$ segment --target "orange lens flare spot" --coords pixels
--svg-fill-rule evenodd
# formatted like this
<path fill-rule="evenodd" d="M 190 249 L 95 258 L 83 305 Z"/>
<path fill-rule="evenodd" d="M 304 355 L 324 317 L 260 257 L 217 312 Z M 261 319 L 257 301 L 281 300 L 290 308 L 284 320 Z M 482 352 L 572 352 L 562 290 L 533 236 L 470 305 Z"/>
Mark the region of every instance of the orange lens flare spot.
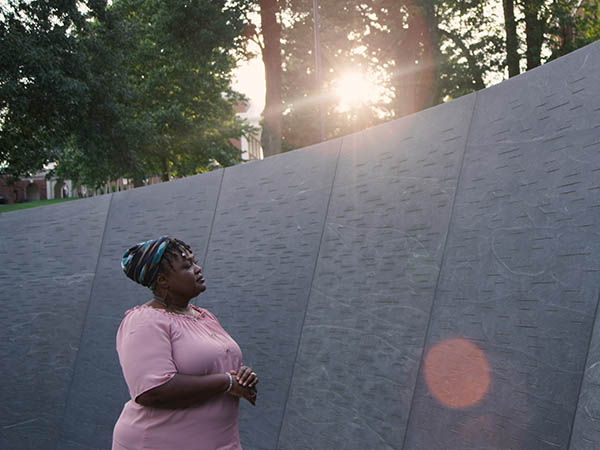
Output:
<path fill-rule="evenodd" d="M 428 387 L 437 400 L 448 407 L 457 408 L 463 408 L 471 406 L 480 401 L 487 391 L 490 379 L 488 362 L 482 350 L 468 340 L 460 338 L 455 338 L 440 342 L 430 349 L 425 359 L 424 370 L 425 379 Z"/>

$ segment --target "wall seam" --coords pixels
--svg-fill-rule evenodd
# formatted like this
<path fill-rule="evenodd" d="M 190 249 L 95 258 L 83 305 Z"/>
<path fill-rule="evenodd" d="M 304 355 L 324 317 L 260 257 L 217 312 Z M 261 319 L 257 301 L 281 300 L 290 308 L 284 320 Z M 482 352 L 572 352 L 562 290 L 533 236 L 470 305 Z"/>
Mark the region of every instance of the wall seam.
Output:
<path fill-rule="evenodd" d="M 203 272 L 206 264 L 206 260 L 208 255 L 209 247 L 215 220 L 218 209 L 220 197 L 221 192 L 226 169 L 223 169 L 216 200 L 215 205 L 213 216 L 211 223 L 207 240 L 206 245 L 204 257 L 202 265 Z"/>
<path fill-rule="evenodd" d="M 598 316 L 598 312 L 600 303 L 600 290 L 597 297 L 597 303 L 594 316 L 592 323 L 590 334 L 588 341 L 587 351 L 584 365 L 581 377 L 577 396 L 577 400 L 574 411 L 570 429 L 569 434 L 569 438 L 567 442 L 567 448 L 570 449 L 574 429 L 582 391 L 586 372 L 588 365 L 590 352 L 590 348 L 593 340 L 595 327 Z"/>
<path fill-rule="evenodd" d="M 428 321 L 425 332 L 424 337 L 417 375 L 412 391 L 411 400 L 407 417 L 403 440 L 401 450 L 405 447 L 415 399 L 415 393 L 419 377 L 423 369 L 423 359 L 430 330 L 434 308 L 437 296 L 441 276 L 444 266 L 447 245 L 449 238 L 454 216 L 455 208 L 466 155 L 468 148 L 471 135 L 471 129 L 477 108 L 479 95 L 475 92 L 471 117 L 467 131 L 464 149 L 457 178 L 456 187 L 451 208 L 446 235 L 440 261 L 440 266 L 436 281 L 431 304 Z"/>
<path fill-rule="evenodd" d="M 335 184 L 341 152 L 345 138 L 342 137 L 341 140 L 338 151 L 328 200 L 325 212 L 321 235 L 310 282 L 306 305 L 300 329 L 295 356 L 293 360 L 292 372 L 285 397 L 284 408 L 284 412 L 281 420 L 277 437 L 276 448 L 279 448 L 281 433 L 285 419 L 288 401 L 291 390 L 291 386 L 293 382 L 299 350 L 302 339 L 304 326 L 309 306 L 313 283 L 319 259 L 320 251 L 324 236 L 328 215 L 329 208 Z"/>
<path fill-rule="evenodd" d="M 71 396 L 74 381 L 76 373 L 76 369 L 79 363 L 82 344 L 82 342 L 88 320 L 92 298 L 96 282 L 96 278 L 102 253 L 108 221 L 110 216 L 114 193 L 111 193 L 107 210 L 105 222 L 99 248 L 94 272 L 94 276 L 91 285 L 79 339 L 78 342 L 79 343 L 76 356 L 73 365 L 71 377 L 69 384 L 61 418 L 61 424 L 54 447 L 54 450 L 58 450 L 58 445 L 64 430 L 67 410 Z"/>

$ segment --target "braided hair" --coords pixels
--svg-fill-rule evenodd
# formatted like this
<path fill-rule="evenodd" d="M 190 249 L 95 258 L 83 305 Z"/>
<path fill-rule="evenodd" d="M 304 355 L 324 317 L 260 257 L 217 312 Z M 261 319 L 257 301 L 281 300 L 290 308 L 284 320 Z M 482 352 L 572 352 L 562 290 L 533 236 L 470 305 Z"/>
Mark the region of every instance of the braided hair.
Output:
<path fill-rule="evenodd" d="M 121 259 L 121 267 L 127 277 L 138 283 L 150 288 L 154 291 L 156 285 L 156 281 L 159 273 L 166 274 L 173 270 L 173 261 L 183 253 L 192 251 L 189 245 L 180 240 L 166 236 L 163 236 L 159 238 L 141 242 L 130 248 L 125 252 Z"/>
<path fill-rule="evenodd" d="M 180 258 L 182 253 L 191 253 L 192 251 L 191 247 L 181 240 L 174 238 L 170 238 L 160 262 L 157 274 L 166 274 L 170 272 L 174 269 L 173 262 L 178 258 Z M 149 288 L 154 292 L 157 286 L 157 285 L 155 280 Z"/>

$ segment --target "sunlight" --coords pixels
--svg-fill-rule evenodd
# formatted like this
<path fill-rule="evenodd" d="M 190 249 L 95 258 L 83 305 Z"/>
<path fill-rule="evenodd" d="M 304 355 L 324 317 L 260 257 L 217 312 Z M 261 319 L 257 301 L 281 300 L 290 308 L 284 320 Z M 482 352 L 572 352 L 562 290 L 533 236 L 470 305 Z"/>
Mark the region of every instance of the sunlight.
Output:
<path fill-rule="evenodd" d="M 338 108 L 341 112 L 348 111 L 364 104 L 377 102 L 381 96 L 381 88 L 375 83 L 371 81 L 366 77 L 358 73 L 347 73 L 336 81 L 335 92 L 340 102 Z"/>

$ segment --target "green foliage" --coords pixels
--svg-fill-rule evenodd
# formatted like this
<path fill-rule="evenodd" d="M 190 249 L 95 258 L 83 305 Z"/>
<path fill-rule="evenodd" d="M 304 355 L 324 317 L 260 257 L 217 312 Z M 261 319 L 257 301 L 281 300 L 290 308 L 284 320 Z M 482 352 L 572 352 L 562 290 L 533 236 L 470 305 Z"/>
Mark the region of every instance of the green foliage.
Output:
<path fill-rule="evenodd" d="M 187 1 L 165 0 L 116 0 L 109 5 L 105 0 L 88 1 L 85 13 L 77 9 L 76 2 L 48 2 L 64 6 L 65 13 L 57 7 L 36 9 L 25 2 L 15 3 L 4 11 L 0 38 L 2 46 L 1 85 L 1 110 L 0 161 L 4 161 L 1 172 L 20 176 L 38 170 L 47 162 L 58 161 L 56 174 L 97 187 L 122 175 L 139 180 L 158 173 L 165 179 L 211 170 L 217 164 L 227 166 L 241 161 L 239 151 L 228 140 L 249 132 L 251 127 L 235 115 L 234 106 L 245 98 L 231 89 L 231 72 L 242 54 L 245 14 L 251 1 L 199 0 Z M 32 1 L 31 5 L 49 3 Z"/>
<path fill-rule="evenodd" d="M 246 17 L 258 0 L 118 0 L 58 1 L 7 0 L 0 5 L 0 173 L 18 178 L 36 171 L 49 162 L 58 161 L 56 174 L 97 187 L 122 175 L 137 180 L 159 173 L 164 179 L 212 170 L 216 162 L 223 167 L 239 162 L 240 155 L 230 142 L 252 128 L 235 115 L 234 106 L 245 98 L 231 89 L 231 71 L 244 55 L 245 39 L 251 34 Z M 281 0 L 279 20 L 282 26 L 282 149 L 290 150 L 320 141 L 321 107 L 328 139 L 345 135 L 477 90 L 504 77 L 507 64 L 503 18 L 492 13 L 503 9 L 501 0 L 319 0 L 322 65 L 322 86 L 316 86 L 314 51 L 312 0 Z M 518 54 L 513 60 L 527 61 L 529 67 L 560 56 L 600 38 L 600 2 L 591 0 L 515 0 Z M 343 110 L 335 90 L 341 77 L 349 71 L 372 75 L 383 89 L 383 97 Z"/>
<path fill-rule="evenodd" d="M 505 66 L 504 42 L 502 26 L 502 18 L 493 13 L 494 1 L 454 1 L 441 2 L 436 12 L 439 18 L 440 46 L 442 56 L 439 61 L 440 66 L 439 77 L 441 99 L 453 99 L 469 93 L 486 87 L 486 80 L 503 71 Z"/>
<path fill-rule="evenodd" d="M 548 37 L 547 42 L 552 53 L 549 59 L 554 59 L 593 42 L 600 39 L 600 2 L 595 0 L 557 0 L 550 5 L 548 23 Z"/>
<path fill-rule="evenodd" d="M 143 178 L 143 169 L 137 162 L 137 154 L 142 151 L 141 145 L 150 133 L 149 127 L 136 117 L 135 101 L 140 95 L 131 83 L 127 72 L 128 56 L 135 50 L 137 43 L 136 36 L 127 27 L 115 9 L 106 9 L 106 2 L 95 2 L 86 22 L 77 37 L 79 48 L 85 58 L 82 64 L 83 77 L 87 90 L 88 101 L 81 107 L 76 130 L 60 146 L 56 171 L 59 176 L 99 188 L 109 179 L 114 179 L 120 176 L 138 174 Z"/>
<path fill-rule="evenodd" d="M 83 23 L 83 17 L 76 7 L 76 1 L 60 1 L 30 2 L 14 0 L 3 3 L 0 25 L 0 159 L 0 173 L 16 176 L 22 176 L 41 169 L 44 164 L 55 160 L 59 146 L 74 130 L 80 110 L 87 100 L 87 89 L 82 80 L 82 57 L 73 34 Z"/>

